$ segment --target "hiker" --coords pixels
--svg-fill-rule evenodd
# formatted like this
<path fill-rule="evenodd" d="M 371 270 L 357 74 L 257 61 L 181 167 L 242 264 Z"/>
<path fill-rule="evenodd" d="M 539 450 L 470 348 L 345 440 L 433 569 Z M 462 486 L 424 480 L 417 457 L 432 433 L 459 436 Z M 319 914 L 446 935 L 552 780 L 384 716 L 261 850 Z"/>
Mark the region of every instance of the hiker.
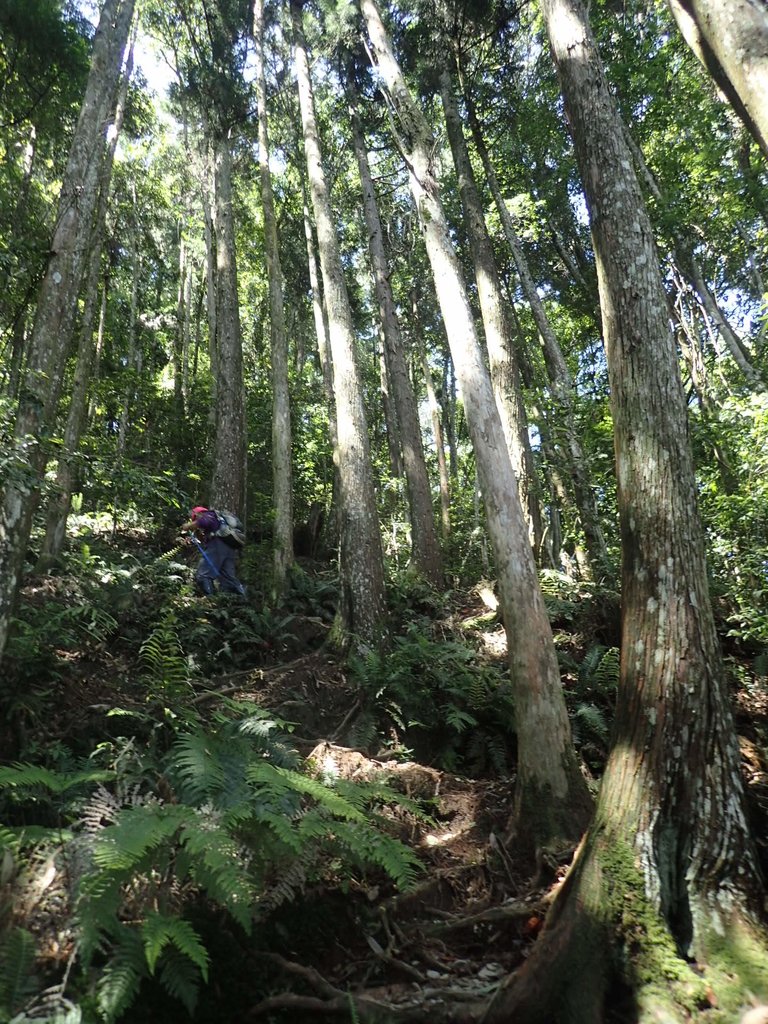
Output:
<path fill-rule="evenodd" d="M 214 582 L 218 581 L 220 590 L 245 596 L 245 588 L 236 575 L 236 554 L 241 545 L 228 525 L 228 520 L 239 521 L 228 513 L 222 514 L 202 506 L 196 506 L 191 511 L 189 520 L 181 527 L 182 533 L 190 533 L 202 556 L 198 565 L 195 576 L 196 584 L 205 595 L 212 595 L 214 591 Z"/>

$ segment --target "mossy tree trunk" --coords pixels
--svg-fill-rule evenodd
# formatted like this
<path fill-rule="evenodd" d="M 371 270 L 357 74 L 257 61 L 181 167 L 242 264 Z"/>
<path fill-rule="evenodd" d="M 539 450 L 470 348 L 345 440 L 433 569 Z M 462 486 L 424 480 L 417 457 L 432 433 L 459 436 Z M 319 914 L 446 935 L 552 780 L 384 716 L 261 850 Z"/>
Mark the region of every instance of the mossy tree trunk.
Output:
<path fill-rule="evenodd" d="M 487 1022 L 563 1020 L 588 1023 L 600 1020 L 618 982 L 630 992 L 637 1021 L 678 1021 L 709 1000 L 733 1015 L 748 992 L 768 997 L 768 948 L 760 920 L 764 892 L 743 806 L 738 750 L 709 595 L 682 389 L 652 231 L 616 111 L 580 0 L 544 0 L 543 7 L 589 209 L 597 263 L 614 422 L 623 563 L 623 617 L 621 673 L 615 732 L 594 821 L 532 956 L 495 998 Z"/>

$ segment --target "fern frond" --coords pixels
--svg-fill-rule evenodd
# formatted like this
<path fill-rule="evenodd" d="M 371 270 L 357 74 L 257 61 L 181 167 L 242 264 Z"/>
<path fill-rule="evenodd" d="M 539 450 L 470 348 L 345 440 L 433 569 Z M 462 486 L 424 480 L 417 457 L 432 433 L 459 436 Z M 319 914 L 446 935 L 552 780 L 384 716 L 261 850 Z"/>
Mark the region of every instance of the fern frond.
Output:
<path fill-rule="evenodd" d="M 255 892 L 247 870 L 245 851 L 224 828 L 198 821 L 186 825 L 181 834 L 182 849 L 178 857 L 178 868 L 206 890 L 208 896 L 223 906 L 246 931 L 250 931 L 251 915 L 250 909 L 255 899 Z"/>
<path fill-rule="evenodd" d="M 605 693 L 614 691 L 618 685 L 620 674 L 620 649 L 612 646 L 605 651 L 594 673 L 594 680 L 597 689 Z"/>
<path fill-rule="evenodd" d="M 196 966 L 204 980 L 207 982 L 209 957 L 206 949 L 192 925 L 181 917 L 152 913 L 146 917 L 141 929 L 145 955 L 150 974 L 154 975 L 159 958 L 166 946 L 173 946 Z"/>
<path fill-rule="evenodd" d="M 467 699 L 470 709 L 474 711 L 480 710 L 487 706 L 489 702 L 489 691 L 487 678 L 482 672 L 476 671 L 470 675 L 470 682 L 467 694 Z"/>
<path fill-rule="evenodd" d="M 318 780 L 288 769 L 280 768 L 264 763 L 251 766 L 247 771 L 247 776 L 250 782 L 277 790 L 291 791 L 312 797 L 336 816 L 353 821 L 365 820 L 363 813 L 348 800 L 343 798 L 333 789 Z"/>
<path fill-rule="evenodd" d="M 397 840 L 385 835 L 366 823 L 352 825 L 347 822 L 334 822 L 333 827 L 333 834 L 343 847 L 363 864 L 372 864 L 382 868 L 401 890 L 407 890 L 415 884 L 424 867 L 412 850 Z"/>
<path fill-rule="evenodd" d="M 302 894 L 305 888 L 309 869 L 316 861 L 316 852 L 305 849 L 301 857 L 291 862 L 280 870 L 279 877 L 272 880 L 257 900 L 254 909 L 257 916 L 263 918 L 285 903 L 293 902 L 298 894 Z"/>
<path fill-rule="evenodd" d="M 148 851 L 155 848 L 168 839 L 183 825 L 194 817 L 194 809 L 183 805 L 146 805 L 127 809 L 120 814 L 115 824 L 106 827 L 99 834 L 94 844 L 93 859 L 99 867 L 110 870 L 125 870 L 136 864 Z"/>
<path fill-rule="evenodd" d="M 369 747 L 377 737 L 378 731 L 377 718 L 372 710 L 363 710 L 356 718 L 350 727 L 345 739 L 347 744 L 352 747 L 365 749 Z"/>
<path fill-rule="evenodd" d="M 171 996 L 182 1003 L 191 1018 L 194 1013 L 197 1002 L 199 990 L 200 973 L 195 963 L 188 957 L 180 952 L 174 947 L 166 947 L 160 963 L 159 979 L 162 985 Z"/>
<path fill-rule="evenodd" d="M 109 1024 L 118 1019 L 131 1004 L 138 993 L 142 979 L 147 975 L 141 936 L 133 929 L 121 929 L 118 946 L 110 960 L 102 971 L 97 982 L 97 1004 L 101 1014 Z"/>
<path fill-rule="evenodd" d="M 607 741 L 609 730 L 608 724 L 602 710 L 592 703 L 579 703 L 573 713 L 576 721 L 576 735 L 581 732 L 581 727 L 585 728 L 592 736 L 603 742 Z"/>
<path fill-rule="evenodd" d="M 444 709 L 445 719 L 448 725 L 458 733 L 462 733 L 465 729 L 475 727 L 478 725 L 477 719 L 469 713 L 453 705 L 449 705 Z"/>
<path fill-rule="evenodd" d="M 0 1006 L 10 1017 L 30 993 L 30 977 L 34 964 L 36 952 L 36 944 L 33 935 L 23 928 L 13 926 L 5 936 L 0 947 Z"/>
<path fill-rule="evenodd" d="M 224 783 L 224 771 L 216 751 L 214 738 L 202 732 L 191 732 L 179 737 L 173 747 L 173 758 L 175 767 L 183 781 L 184 787 L 191 800 L 200 801 L 212 797 L 220 792 Z"/>
<path fill-rule="evenodd" d="M 95 952 L 103 947 L 105 934 L 114 934 L 118 918 L 118 914 L 123 902 L 123 887 L 126 880 L 124 875 L 108 871 L 103 871 L 86 875 L 80 882 L 76 918 L 79 928 L 80 951 L 83 962 L 88 963 Z"/>
<path fill-rule="evenodd" d="M 162 691 L 177 693 L 186 688 L 189 681 L 189 667 L 181 646 L 173 615 L 168 615 L 164 622 L 160 623 L 142 644 L 139 651 L 139 658 L 148 680 Z"/>
<path fill-rule="evenodd" d="M 281 811 L 265 806 L 257 806 L 253 814 L 254 820 L 267 827 L 278 841 L 294 854 L 299 852 L 301 845 L 301 840 L 294 830 L 291 818 Z"/>
<path fill-rule="evenodd" d="M 16 791 L 28 791 L 30 795 L 34 795 L 35 791 L 46 790 L 53 794 L 61 794 L 82 785 L 108 781 L 115 777 L 112 771 L 96 770 L 73 772 L 57 772 L 39 765 L 24 763 L 16 763 L 11 765 L 0 767 L 0 789 L 10 789 Z"/>
<path fill-rule="evenodd" d="M 81 811 L 80 819 L 82 830 L 89 835 L 94 835 L 99 832 L 108 824 L 113 824 L 116 820 L 123 805 L 122 801 L 114 794 L 101 785 L 99 785 Z"/>

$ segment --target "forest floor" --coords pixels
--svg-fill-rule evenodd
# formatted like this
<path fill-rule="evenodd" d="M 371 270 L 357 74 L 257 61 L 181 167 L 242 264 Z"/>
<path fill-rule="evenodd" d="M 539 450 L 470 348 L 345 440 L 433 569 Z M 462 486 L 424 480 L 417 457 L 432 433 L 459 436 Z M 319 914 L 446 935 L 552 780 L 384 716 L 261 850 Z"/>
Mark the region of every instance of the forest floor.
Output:
<path fill-rule="evenodd" d="M 360 687 L 342 660 L 323 645 L 328 616 L 296 612 L 276 639 L 253 646 L 253 665 L 243 652 L 243 667 L 198 680 L 187 701 L 197 714 L 211 714 L 224 697 L 252 703 L 291 723 L 291 742 L 302 756 L 341 778 L 369 779 L 378 772 L 396 789 L 430 808 L 426 818 L 395 807 L 390 812 L 391 832 L 417 852 L 425 869 L 412 891 L 397 893 L 385 878 L 317 887 L 286 906 L 246 946 L 219 921 L 206 938 L 215 969 L 195 1017 L 196 1021 L 259 1020 L 298 1023 L 322 1019 L 460 1024 L 478 1021 L 499 981 L 522 964 L 535 943 L 549 905 L 566 872 L 573 850 L 543 851 L 535 866 L 520 864 L 505 837 L 512 810 L 514 777 L 470 777 L 438 769 L 430 758 L 409 758 L 401 746 L 357 747 L 349 740 L 362 703 Z M 66 684 L 48 708 L 41 744 L 79 743 L 104 731 L 104 715 L 114 707 L 139 715 L 146 711 L 134 684 L 136 646 L 115 644 L 73 654 Z M 750 811 L 765 865 L 768 869 L 768 687 L 744 671 L 734 689 L 734 707 L 741 744 Z M 506 650 L 503 628 L 489 609 L 487 591 L 475 587 L 440 624 L 440 636 L 466 638 L 469 630 L 480 658 L 503 674 Z M 122 1018 L 137 1024 L 169 1023 L 189 1019 L 159 992 Z M 50 947 L 62 961 L 54 894 L 37 902 L 33 931 L 50 933 Z M 61 593 L 62 577 L 38 577 L 29 582 L 22 599 L 41 604 Z M 577 663 L 596 639 L 574 631 L 559 642 L 571 649 L 571 683 L 576 686 Z M 195 597 L 187 605 L 190 622 L 206 616 L 206 603 Z M 619 639 L 598 615 L 591 620 L 604 643 Z M 598 774 L 603 749 L 588 741 L 592 773 Z M 612 1021 L 626 1021 L 618 1003 Z M 22 748 L 29 736 L 14 737 Z"/>

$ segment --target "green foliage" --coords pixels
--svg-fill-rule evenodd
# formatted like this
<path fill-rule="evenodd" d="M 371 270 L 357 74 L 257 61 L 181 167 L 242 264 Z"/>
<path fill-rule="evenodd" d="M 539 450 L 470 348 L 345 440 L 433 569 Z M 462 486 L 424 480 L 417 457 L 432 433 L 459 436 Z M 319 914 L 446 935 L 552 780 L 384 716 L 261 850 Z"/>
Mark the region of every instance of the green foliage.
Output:
<path fill-rule="evenodd" d="M 41 792 L 58 802 L 58 811 L 71 825 L 67 831 L 24 825 L 24 831 L 74 865 L 76 931 L 86 976 L 94 975 L 96 1004 L 104 1021 L 117 1021 L 136 997 L 142 985 L 155 980 L 192 1014 L 201 985 L 208 980 L 210 953 L 189 915 L 202 904 L 222 910 L 245 932 L 286 901 L 296 901 L 313 881 L 334 879 L 337 883 L 363 872 L 382 872 L 401 888 L 413 884 L 420 866 L 415 854 L 388 834 L 383 808 L 394 803 L 411 803 L 381 783 L 359 784 L 338 779 L 322 781 L 301 765 L 283 734 L 286 724 L 259 710 L 234 720 L 220 713 L 216 731 L 194 729 L 180 733 L 168 754 L 123 777 L 124 757 L 115 758 L 116 772 L 92 768 L 69 772 L 22 764 L 0 768 L 0 791 L 10 794 L 29 820 L 39 813 Z M 32 939 L 20 931 L 9 934 L 4 978 L 0 978 L 0 993 L 7 1004 L 18 1002 L 18 983 L 35 954 Z M 1 843 L 16 860 L 30 837 L 19 829 L 4 828 Z M 150 663 L 166 669 L 165 641 L 159 631 Z M 152 780 L 159 777 L 162 784 L 153 792 Z"/>
<path fill-rule="evenodd" d="M 33 975 L 36 951 L 35 939 L 31 933 L 20 927 L 12 927 L 4 935 L 0 944 L 0 1014 L 5 1019 L 10 1019 L 21 1007 L 24 1002 L 34 989 Z"/>
<path fill-rule="evenodd" d="M 49 600 L 42 604 L 26 603 L 21 606 L 19 616 L 14 618 L 4 658 L 9 661 L 14 678 L 20 682 L 33 678 L 60 676 L 66 671 L 64 655 L 69 651 L 101 645 L 113 634 L 117 626 L 115 618 L 102 607 L 87 600 L 69 605 Z"/>
<path fill-rule="evenodd" d="M 175 614 L 170 610 L 162 621 L 140 647 L 139 656 L 150 691 L 166 698 L 178 698 L 185 692 L 189 692 L 189 667 L 180 644 Z"/>
<path fill-rule="evenodd" d="M 592 771 L 598 773 L 602 771 L 608 751 L 610 730 L 620 675 L 620 650 L 615 647 L 608 647 L 598 643 L 590 646 L 579 661 L 560 653 L 560 664 L 567 680 L 565 694 L 571 721 L 573 741 L 577 749 Z"/>
<path fill-rule="evenodd" d="M 510 691 L 499 671 L 482 663 L 475 651 L 465 644 L 445 637 L 435 640 L 426 635 L 423 623 L 410 623 L 404 635 L 394 638 L 392 648 L 385 654 L 371 653 L 365 659 L 353 658 L 351 667 L 364 695 L 365 711 L 353 725 L 348 738 L 351 745 L 370 745 L 377 734 L 383 744 L 385 736 L 395 737 L 395 749 L 412 748 L 420 759 L 433 760 L 448 770 L 462 769 L 473 773 L 494 772 L 506 774 L 511 752 L 513 710 Z"/>
<path fill-rule="evenodd" d="M 258 664 L 280 652 L 283 646 L 292 640 L 293 615 L 272 611 L 266 607 L 258 608 L 228 594 L 218 594 L 185 610 L 181 636 L 186 653 L 202 674 L 211 675 Z"/>

